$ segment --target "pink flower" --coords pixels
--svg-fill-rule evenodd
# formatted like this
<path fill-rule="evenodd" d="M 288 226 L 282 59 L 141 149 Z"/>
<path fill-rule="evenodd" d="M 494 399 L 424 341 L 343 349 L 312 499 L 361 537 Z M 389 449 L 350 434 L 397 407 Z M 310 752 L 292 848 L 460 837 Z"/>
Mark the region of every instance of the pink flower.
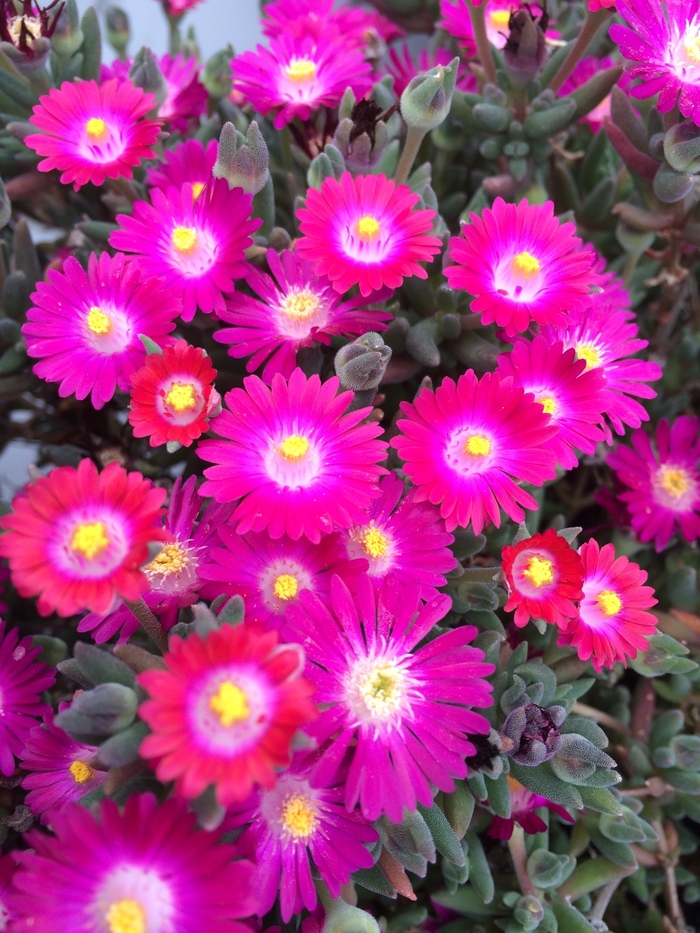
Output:
<path fill-rule="evenodd" d="M 476 50 L 467 0 L 441 0 L 441 11 L 443 19 L 440 25 L 451 35 L 459 40 L 467 58 L 474 57 Z M 498 49 L 504 49 L 510 30 L 509 21 L 512 13 L 524 7 L 524 4 L 510 0 L 487 0 L 484 11 L 487 39 Z M 531 9 L 534 16 L 541 17 L 543 10 L 539 4 L 532 4 Z M 471 0 L 472 6 L 481 6 L 481 1 Z M 547 36 L 554 37 L 559 35 L 548 29 Z"/>
<path fill-rule="evenodd" d="M 486 834 L 492 838 L 505 840 L 510 839 L 516 823 L 527 833 L 532 835 L 547 831 L 547 825 L 536 811 L 543 808 L 557 814 L 568 823 L 576 822 L 565 809 L 542 796 L 527 789 L 509 774 L 507 779 L 511 800 L 511 816 L 507 819 L 495 815 Z"/>
<path fill-rule="evenodd" d="M 147 171 L 146 178 L 147 185 L 161 189 L 164 193 L 172 186 L 180 188 L 188 182 L 192 187 L 194 200 L 199 197 L 205 185 L 212 180 L 212 171 L 217 158 L 218 144 L 217 140 L 210 140 L 205 147 L 199 140 L 190 139 L 176 145 L 173 149 L 165 150 L 164 161 Z"/>
<path fill-rule="evenodd" d="M 317 41 L 331 34 L 341 36 L 347 44 L 359 47 L 366 45 L 376 34 L 384 43 L 388 43 L 404 35 L 403 31 L 394 23 L 374 10 L 342 4 L 336 7 L 333 0 L 275 0 L 263 7 L 262 29 L 265 35 L 274 39 L 283 35 L 295 38 L 310 37 Z"/>
<path fill-rule="evenodd" d="M 186 58 L 181 54 L 174 57 L 166 54 L 157 60 L 166 82 L 167 94 L 165 99 L 158 109 L 158 117 L 169 123 L 172 128 L 184 133 L 191 124 L 206 112 L 208 93 L 204 86 L 199 80 L 199 65 L 194 57 Z"/>
<path fill-rule="evenodd" d="M 607 9 L 614 8 L 616 0 L 588 0 L 588 8 L 591 12 L 595 12 L 603 8 Z"/>
<path fill-rule="evenodd" d="M 455 56 L 447 48 L 439 47 L 430 53 L 427 49 L 421 50 L 417 65 L 410 51 L 409 45 L 405 43 L 400 52 L 394 47 L 389 52 L 389 61 L 386 67 L 386 72 L 394 78 L 394 91 L 400 97 L 403 92 L 413 78 L 438 65 L 448 65 Z M 456 86 L 459 90 L 470 92 L 479 91 L 475 76 L 460 65 Z"/>
<path fill-rule="evenodd" d="M 565 96 L 573 92 L 598 73 L 614 66 L 618 63 L 610 56 L 599 58 L 591 56 L 579 60 L 574 70 L 561 87 L 559 91 L 559 96 Z M 606 119 L 610 116 L 611 96 L 607 95 L 594 109 L 582 117 L 579 122 L 588 124 L 593 133 L 597 133 L 602 127 Z"/>

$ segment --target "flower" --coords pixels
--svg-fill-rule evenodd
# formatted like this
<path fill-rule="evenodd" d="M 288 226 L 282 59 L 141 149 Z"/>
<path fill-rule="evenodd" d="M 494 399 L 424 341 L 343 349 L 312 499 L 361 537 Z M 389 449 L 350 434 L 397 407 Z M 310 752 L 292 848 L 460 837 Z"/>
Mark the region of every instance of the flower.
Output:
<path fill-rule="evenodd" d="M 345 42 L 344 37 L 331 32 L 316 39 L 309 36 L 296 38 L 285 34 L 270 40 L 270 50 L 258 45 L 255 52 L 248 51 L 234 58 L 232 64 L 234 89 L 244 96 L 257 112 L 265 116 L 275 110 L 274 127 L 279 130 L 296 117 L 303 121 L 308 120 L 313 112 L 322 107 L 336 107 L 349 86 L 358 98 L 364 97 L 372 87 L 370 64 L 365 60 L 360 49 Z"/>
<path fill-rule="evenodd" d="M 427 49 L 421 50 L 417 65 L 411 54 L 408 43 L 402 47 L 402 54 L 393 47 L 389 52 L 389 61 L 385 69 L 394 79 L 393 91 L 400 97 L 412 79 L 438 65 L 449 65 L 455 56 L 447 49 L 440 46 L 430 53 Z M 462 91 L 473 92 L 478 88 L 475 76 L 460 67 L 456 87 Z"/>
<path fill-rule="evenodd" d="M 42 823 L 51 823 L 57 813 L 61 812 L 67 804 L 75 802 L 102 784 L 107 772 L 93 769 L 89 763 L 97 754 L 97 747 L 78 743 L 53 723 L 53 716 L 47 713 L 42 724 L 34 726 L 20 751 L 21 767 L 30 773 L 22 779 L 22 787 L 29 791 L 26 797 L 26 804 L 35 815 L 40 815 Z"/>
<path fill-rule="evenodd" d="M 700 0 L 663 4 L 658 0 L 616 0 L 617 13 L 630 25 L 613 24 L 608 32 L 625 58 L 638 63 L 627 71 L 629 80 L 642 79 L 630 89 L 630 95 L 641 100 L 659 94 L 657 106 L 661 113 L 667 113 L 677 104 L 682 115 L 691 119 L 700 126 Z"/>
<path fill-rule="evenodd" d="M 203 933 L 243 933 L 249 928 L 232 920 L 256 911 L 255 868 L 249 861 L 237 859 L 234 847 L 219 843 L 220 833 L 195 829 L 195 817 L 181 800 L 170 799 L 159 805 L 152 794 L 131 794 L 121 813 L 113 799 L 102 800 L 98 811 L 94 813 L 78 804 L 69 804 L 54 820 L 55 837 L 33 830 L 26 837 L 31 850 L 17 853 L 19 865 L 14 878 L 15 893 L 10 902 L 17 916 L 17 930 L 31 930 L 35 933 L 74 933 L 87 930 L 114 933 Z"/>
<path fill-rule="evenodd" d="M 193 318 L 198 306 L 205 314 L 226 309 L 223 294 L 234 291 L 234 279 L 246 275 L 245 251 L 252 243 L 251 235 L 261 224 L 260 219 L 250 219 L 253 198 L 237 187 L 230 191 L 225 179 L 213 180 L 196 198 L 193 186 L 185 183 L 180 190 L 171 187 L 165 193 L 156 188 L 151 190 L 152 205 L 142 200 L 135 203 L 132 215 L 117 215 L 121 227 L 110 235 L 110 246 L 138 255 L 138 261 L 146 276 L 163 276 L 167 285 L 175 287 L 183 296 L 182 320 L 188 322 Z"/>
<path fill-rule="evenodd" d="M 440 24 L 449 34 L 458 39 L 464 49 L 467 59 L 477 54 L 470 14 L 467 0 L 441 0 L 441 12 L 443 19 Z M 501 51 L 505 47 L 510 29 L 510 16 L 524 5 L 507 0 L 487 0 L 484 13 L 486 32 L 489 42 Z M 532 17 L 540 17 L 543 11 L 539 4 L 531 4 L 530 8 Z M 473 6 L 480 6 L 482 2 L 471 1 Z M 551 30 L 547 32 L 548 37 L 554 37 Z"/>
<path fill-rule="evenodd" d="M 532 342 L 520 338 L 516 340 L 511 351 L 499 357 L 497 371 L 502 378 L 512 377 L 514 385 L 519 385 L 527 392 L 532 394 L 558 428 L 558 433 L 547 443 L 559 464 L 568 470 L 578 465 L 575 447 L 587 454 L 594 453 L 597 442 L 605 440 L 605 433 L 601 429 L 607 404 L 606 381 L 600 370 L 587 368 L 586 362 L 577 358 L 573 347 L 565 350 L 561 341 L 549 342 L 541 335 L 537 335 Z"/>
<path fill-rule="evenodd" d="M 599 58 L 592 56 L 588 56 L 579 61 L 571 74 L 559 89 L 559 96 L 565 96 L 570 94 L 600 72 L 615 66 L 617 62 L 610 55 Z M 594 109 L 580 118 L 579 122 L 587 123 L 593 133 L 597 133 L 602 127 L 606 119 L 610 117 L 611 109 L 611 96 L 607 95 Z"/>
<path fill-rule="evenodd" d="M 528 393 L 497 373 L 487 373 L 479 380 L 470 369 L 457 381 L 446 377 L 434 392 L 424 387 L 413 403 L 401 402 L 401 410 L 406 417 L 398 421 L 399 434 L 390 441 L 405 462 L 404 471 L 416 486 L 415 500 L 438 504 L 448 532 L 471 523 L 476 535 L 490 521 L 500 528 L 500 506 L 513 521 L 524 521 L 522 506 L 533 509 L 538 507 L 531 495 L 515 483 L 511 477 L 537 485 L 555 477 L 554 458 L 548 443 L 558 430 L 542 406 Z"/>
<path fill-rule="evenodd" d="M 632 528 L 641 542 L 654 541 L 657 552 L 664 549 L 677 528 L 686 541 L 695 542 L 700 534 L 700 472 L 697 467 L 700 456 L 699 420 L 695 417 L 679 416 L 670 427 L 666 419 L 660 420 L 656 432 L 656 452 L 643 428 L 636 430 L 631 436 L 632 448 L 621 445 L 608 454 L 607 462 L 619 481 L 628 487 L 628 491 L 620 492 L 619 499 L 626 503 L 630 513 Z"/>
<path fill-rule="evenodd" d="M 375 464 L 385 456 L 386 442 L 375 439 L 383 430 L 375 423 L 362 423 L 370 409 L 364 408 L 346 412 L 353 396 L 349 391 L 338 394 L 339 381 L 336 376 L 321 384 L 318 376 L 307 377 L 296 368 L 287 382 L 278 374 L 273 377 L 271 390 L 255 375 L 244 379 L 245 389 L 235 388 L 225 395 L 228 409 L 211 422 L 211 429 L 225 439 L 202 441 L 196 450 L 201 458 L 217 465 L 207 468 L 202 493 L 225 503 L 241 499 L 233 514 L 239 534 L 266 530 L 275 539 L 285 534 L 296 540 L 304 535 L 317 544 L 322 534 L 360 521 L 371 500 L 380 494 L 375 481 L 385 470 Z"/>
<path fill-rule="evenodd" d="M 169 16 L 181 16 L 199 4 L 203 0 L 164 0 L 166 6 L 167 12 Z"/>
<path fill-rule="evenodd" d="M 47 172 L 56 169 L 62 172 L 60 180 L 64 185 L 72 182 L 75 190 L 90 182 L 99 186 L 108 178 L 133 178 L 133 167 L 154 156 L 152 146 L 159 137 L 160 121 L 141 119 L 154 107 L 155 97 L 130 83 L 114 79 L 99 85 L 94 81 L 63 82 L 60 89 L 54 88 L 34 107 L 29 122 L 42 132 L 25 137 L 25 144 L 45 158 L 38 165 L 39 171 Z"/>
<path fill-rule="evenodd" d="M 458 565 L 449 547 L 454 541 L 454 537 L 447 533 L 438 509 L 428 503 L 417 502 L 412 491 L 405 495 L 405 485 L 394 472 L 380 479 L 381 496 L 373 502 L 363 521 L 347 530 L 342 535 L 348 558 L 361 558 L 368 562 L 368 574 L 377 589 L 391 572 L 400 582 L 419 586 L 421 598 L 427 601 L 438 595 L 437 588 L 445 585 L 447 581 L 444 575 Z"/>
<path fill-rule="evenodd" d="M 561 806 L 536 793 L 527 789 L 511 775 L 507 775 L 507 779 L 511 800 L 511 816 L 507 818 L 494 816 L 487 834 L 492 838 L 505 840 L 510 839 L 516 822 L 526 833 L 533 835 L 547 831 L 547 825 L 536 812 L 538 809 L 545 808 L 557 814 L 563 819 L 570 823 L 575 823 L 574 818 Z"/>
<path fill-rule="evenodd" d="M 12 878 L 15 870 L 15 862 L 13 857 L 9 855 L 0 856 L 0 930 L 7 929 L 10 921 L 13 917 L 9 906 L 11 895 Z"/>
<path fill-rule="evenodd" d="M 148 543 L 165 539 L 167 535 L 156 525 L 166 493 L 137 472 L 127 473 L 118 463 L 111 463 L 99 474 L 92 461 L 83 458 L 78 467 L 61 467 L 28 485 L 13 501 L 13 512 L 0 519 L 0 524 L 7 532 L 0 537 L 0 554 L 9 559 L 13 583 L 22 597 L 39 596 L 37 606 L 41 616 L 55 612 L 68 617 L 86 608 L 104 614 L 111 608 L 117 596 L 134 601 L 147 587 L 147 579 L 139 568 L 148 558 Z"/>
<path fill-rule="evenodd" d="M 616 0 L 588 0 L 588 8 L 590 12 L 595 12 L 601 9 L 607 9 L 614 8 Z"/>
<path fill-rule="evenodd" d="M 357 296 L 343 302 L 326 277 L 318 277 L 314 271 L 314 264 L 287 249 L 280 254 L 270 248 L 267 252 L 267 262 L 274 279 L 251 265 L 245 282 L 262 301 L 239 292 L 226 305 L 226 310 L 217 313 L 220 319 L 234 326 L 217 331 L 214 336 L 218 342 L 229 345 L 228 354 L 235 358 L 251 357 L 246 366 L 248 372 L 254 371 L 267 359 L 261 376 L 268 386 L 276 372 L 288 379 L 296 365 L 296 354 L 300 348 L 313 346 L 315 342 L 330 345 L 330 338 L 335 335 L 352 336 L 385 330 L 391 315 L 383 311 L 369 309 L 364 298 Z M 391 292 L 387 290 L 371 296 L 374 303 L 390 296 Z"/>
<path fill-rule="evenodd" d="M 158 110 L 158 117 L 169 123 L 174 130 L 185 132 L 190 124 L 205 113 L 208 96 L 207 90 L 199 80 L 199 67 L 196 58 L 182 55 L 172 56 L 166 54 L 156 59 L 166 83 L 167 95 Z"/>
<path fill-rule="evenodd" d="M 20 754 L 32 728 L 36 725 L 36 719 L 46 711 L 47 707 L 40 697 L 41 692 L 53 686 L 56 673 L 37 659 L 41 652 L 41 646 L 33 646 L 31 637 L 19 638 L 19 630 L 15 628 L 7 630 L 5 622 L 0 619 L 0 698 L 2 705 L 2 714 L 0 718 L 0 772 L 9 778 L 15 771 L 14 756 Z"/>
<path fill-rule="evenodd" d="M 179 188 L 188 183 L 192 186 L 194 200 L 198 198 L 206 184 L 212 180 L 212 171 L 217 158 L 218 144 L 217 140 L 210 140 L 205 147 L 199 140 L 189 139 L 164 152 L 164 161 L 146 172 L 146 181 L 149 186 L 158 188 L 165 192 L 172 186 Z"/>
<path fill-rule="evenodd" d="M 558 645 L 573 645 L 582 660 L 590 660 L 595 670 L 599 673 L 604 666 L 612 667 L 617 660 L 626 665 L 626 657 L 635 658 L 638 650 L 646 650 L 648 637 L 656 632 L 657 618 L 647 610 L 657 603 L 652 587 L 643 585 L 647 579 L 647 573 L 623 556 L 616 559 L 613 544 L 607 544 L 600 548 L 596 541 L 592 539 L 579 549 L 584 568 L 583 597 L 580 604 L 580 616 L 564 624 L 560 623 L 562 632 L 558 641 Z"/>
<path fill-rule="evenodd" d="M 135 437 L 149 437 L 151 447 L 174 442 L 188 447 L 206 431 L 213 412 L 221 407 L 220 395 L 212 386 L 216 373 L 204 349 L 191 346 L 184 340 L 178 340 L 174 345 L 166 347 L 161 354 L 153 353 L 147 356 L 145 363 L 132 377 L 131 403 L 129 417 Z"/>
<path fill-rule="evenodd" d="M 344 788 L 342 782 L 331 787 L 320 786 L 312 778 L 313 759 L 298 753 L 289 768 L 280 776 L 272 789 L 258 791 L 231 816 L 230 823 L 235 827 L 251 823 L 240 843 L 254 847 L 258 871 L 259 916 L 265 915 L 273 906 L 279 893 L 282 919 L 285 923 L 305 908 L 311 912 L 317 906 L 317 894 L 311 877 L 310 856 L 333 897 L 340 897 L 341 887 L 349 882 L 351 873 L 361 868 L 370 869 L 375 861 L 365 845 L 377 841 L 378 834 L 356 810 L 348 811 L 344 804 Z"/>
<path fill-rule="evenodd" d="M 366 297 L 384 287 L 398 288 L 405 277 L 427 278 L 427 272 L 418 263 L 432 260 L 441 247 L 441 239 L 426 235 L 432 226 L 436 211 L 412 209 L 421 198 L 404 185 L 397 185 L 383 175 L 353 176 L 345 171 L 339 181 L 332 177 L 326 178 L 320 190 L 309 189 L 304 208 L 297 210 L 302 236 L 296 244 L 301 256 L 316 262 L 316 274 L 328 276 L 337 292 L 344 293 L 354 285 L 359 285 L 361 294 Z"/>
<path fill-rule="evenodd" d="M 276 39 L 283 35 L 298 38 L 310 37 L 319 40 L 331 34 L 343 37 L 345 43 L 354 47 L 361 47 L 367 44 L 375 34 L 386 44 L 404 35 L 403 31 L 395 24 L 374 10 L 346 5 L 335 6 L 333 0 L 276 0 L 263 6 L 262 33 L 271 38 Z"/>
<path fill-rule="evenodd" d="M 418 587 L 405 587 L 389 576 L 377 595 L 370 579 L 364 575 L 359 579 L 354 596 L 339 578 L 332 579 L 330 610 L 308 591 L 301 594 L 298 604 L 288 609 L 287 624 L 301 641 L 307 656 L 306 674 L 317 688 L 316 699 L 322 710 L 317 721 L 306 728 L 323 749 L 312 775 L 323 784 L 330 784 L 346 755 L 350 760 L 345 787 L 345 806 L 351 810 L 359 801 L 363 816 L 372 821 L 385 813 L 395 824 L 402 821 L 405 808 L 414 812 L 418 803 L 432 807 L 433 786 L 450 793 L 454 788 L 453 779 L 467 776 L 465 756 L 475 751 L 467 733 L 486 734 L 489 730 L 488 720 L 468 707 L 488 707 L 491 703 L 491 687 L 483 678 L 495 670 L 479 649 L 468 646 L 478 632 L 473 626 L 463 626 L 437 637 L 418 651 L 413 650 L 450 608 L 451 598 L 441 594 L 423 606 Z"/>
<path fill-rule="evenodd" d="M 277 632 L 262 633 L 255 626 L 225 624 L 205 637 L 192 633 L 186 641 L 172 635 L 169 652 L 164 657 L 166 669 L 145 671 L 136 678 L 152 697 L 140 707 L 139 713 L 153 731 L 141 744 L 140 754 L 153 762 L 159 781 L 176 781 L 176 794 L 191 799 L 200 795 L 209 785 L 214 785 L 218 802 L 224 807 L 246 799 L 257 784 L 270 789 L 276 782 L 276 770 L 289 763 L 291 742 L 298 728 L 310 722 L 316 715 L 315 705 L 309 698 L 313 691 L 311 683 L 300 676 L 305 661 L 298 645 L 278 644 Z"/>
<path fill-rule="evenodd" d="M 329 599 L 331 577 L 337 573 L 351 588 L 355 585 L 359 574 L 367 567 L 367 560 L 350 560 L 345 557 L 338 534 L 324 535 L 318 543 L 313 543 L 306 538 L 294 540 L 286 535 L 273 539 L 265 532 L 240 535 L 228 524 L 219 528 L 222 546 L 211 548 L 208 553 L 209 560 L 201 569 L 201 577 L 221 584 L 220 589 L 230 595 L 241 595 L 245 601 L 246 621 L 262 624 L 266 628 L 281 628 L 287 608 L 295 604 L 302 590 L 309 590 L 317 594 L 324 603 Z"/>
<path fill-rule="evenodd" d="M 520 541 L 515 546 L 507 546 L 502 549 L 502 568 L 509 596 L 505 609 L 506 613 L 515 610 L 514 622 L 518 628 L 525 626 L 530 619 L 542 619 L 547 623 L 562 624 L 578 616 L 577 601 L 583 597 L 583 566 L 580 556 L 553 528 L 541 533 L 537 533 Z"/>
<path fill-rule="evenodd" d="M 112 258 L 107 251 L 98 256 L 90 253 L 86 272 L 76 258 L 69 256 L 63 264 L 63 271 L 48 270 L 48 282 L 38 282 L 22 329 L 29 357 L 41 359 L 33 368 L 36 375 L 50 382 L 59 382 L 59 396 L 83 399 L 89 395 L 93 406 L 99 410 L 113 397 L 117 388 L 128 392 L 131 376 L 142 364 L 147 354 L 138 335 L 143 334 L 161 346 L 167 343 L 181 309 L 180 299 L 175 290 L 165 286 L 162 280 L 144 274 L 137 264 L 119 253 Z"/>

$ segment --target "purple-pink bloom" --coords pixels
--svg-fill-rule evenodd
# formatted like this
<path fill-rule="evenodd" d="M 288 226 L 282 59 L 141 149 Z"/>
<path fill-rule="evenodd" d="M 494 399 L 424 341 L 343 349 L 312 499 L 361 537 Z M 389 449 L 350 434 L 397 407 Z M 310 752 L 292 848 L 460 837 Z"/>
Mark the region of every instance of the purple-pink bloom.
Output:
<path fill-rule="evenodd" d="M 283 35 L 295 38 L 309 37 L 316 40 L 332 35 L 341 36 L 349 46 L 363 47 L 376 36 L 386 44 L 404 35 L 403 31 L 394 23 L 374 10 L 345 4 L 335 5 L 334 0 L 274 0 L 263 7 L 262 32 L 270 38 L 277 38 Z"/>
<path fill-rule="evenodd" d="M 146 181 L 149 186 L 158 188 L 165 192 L 171 187 L 181 188 L 185 184 L 191 184 L 195 200 L 199 197 L 205 185 L 212 180 L 212 171 L 217 158 L 218 148 L 218 140 L 210 140 L 205 147 L 199 140 L 189 139 L 164 152 L 164 161 L 147 171 Z"/>
<path fill-rule="evenodd" d="M 431 51 L 427 49 L 421 50 L 417 64 L 411 53 L 407 43 L 400 50 L 393 48 L 389 51 L 389 60 L 386 66 L 386 72 L 394 78 L 393 91 L 400 97 L 403 92 L 413 78 L 439 65 L 447 65 L 454 59 L 454 54 L 449 50 L 441 46 Z M 460 91 L 471 92 L 478 92 L 478 86 L 475 76 L 460 64 L 456 86 Z"/>
<path fill-rule="evenodd" d="M 9 929 L 8 925 L 13 916 L 9 906 L 11 895 L 11 889 L 12 879 L 15 869 L 15 862 L 13 857 L 9 854 L 4 856 L 0 856 L 0 930 Z"/>

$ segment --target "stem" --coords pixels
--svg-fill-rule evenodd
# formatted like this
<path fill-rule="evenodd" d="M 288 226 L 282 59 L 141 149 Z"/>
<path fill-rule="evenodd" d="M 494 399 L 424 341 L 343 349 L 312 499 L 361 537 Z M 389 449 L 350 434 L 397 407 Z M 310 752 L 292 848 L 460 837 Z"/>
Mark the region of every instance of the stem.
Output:
<path fill-rule="evenodd" d="M 627 736 L 629 733 L 627 727 L 619 720 L 609 714 L 583 703 L 576 702 L 571 710 L 574 714 L 589 718 L 605 726 L 623 736 Z"/>
<path fill-rule="evenodd" d="M 142 598 L 135 601 L 124 600 L 125 604 L 135 616 L 139 623 L 163 654 L 167 652 L 168 648 L 168 639 L 158 619 L 151 611 Z"/>
<path fill-rule="evenodd" d="M 612 14 L 611 10 L 604 8 L 594 12 L 587 12 L 585 20 L 577 40 L 559 69 L 549 83 L 549 87 L 554 91 L 558 91 L 562 85 L 570 75 L 578 63 L 585 54 L 590 44 L 598 30 Z"/>
<path fill-rule="evenodd" d="M 537 890 L 527 871 L 527 855 L 525 846 L 524 831 L 518 824 L 515 824 L 508 845 L 518 881 L 522 892 L 525 895 L 537 896 Z"/>
<path fill-rule="evenodd" d="M 405 144 L 395 175 L 395 180 L 396 184 L 405 184 L 409 175 L 419 149 L 426 134 L 423 130 L 420 130 L 413 127 L 409 127 Z"/>
<path fill-rule="evenodd" d="M 680 903 L 675 875 L 675 870 L 678 860 L 677 845 L 670 845 L 666 830 L 671 824 L 667 823 L 665 828 L 662 824 L 660 819 L 655 819 L 650 822 L 658 837 L 658 849 L 665 875 L 665 898 L 671 922 L 676 933 L 681 933 L 686 929 L 684 917 Z"/>
<path fill-rule="evenodd" d="M 623 270 L 621 276 L 626 287 L 629 288 L 633 276 L 641 255 L 638 251 L 627 253 Z"/>
<path fill-rule="evenodd" d="M 622 879 L 618 878 L 610 882 L 601 889 L 599 893 L 592 911 L 588 918 L 589 922 L 594 920 L 603 921 L 605 913 L 612 897 L 620 883 Z"/>
<path fill-rule="evenodd" d="M 468 4 L 476 46 L 480 63 L 484 71 L 487 83 L 493 84 L 497 84 L 497 79 L 495 65 L 489 41 L 487 36 L 485 20 L 485 5 L 478 6 L 474 6 L 471 1 Z"/>

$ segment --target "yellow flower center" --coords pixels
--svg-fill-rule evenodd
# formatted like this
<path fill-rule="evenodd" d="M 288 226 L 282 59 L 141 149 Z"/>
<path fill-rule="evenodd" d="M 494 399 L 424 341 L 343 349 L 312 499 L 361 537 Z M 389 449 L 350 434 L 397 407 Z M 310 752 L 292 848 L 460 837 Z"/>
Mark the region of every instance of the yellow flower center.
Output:
<path fill-rule="evenodd" d="M 296 289 L 292 288 L 289 292 L 281 304 L 280 309 L 285 315 L 291 319 L 299 321 L 306 320 L 313 316 L 317 312 L 320 303 L 317 295 L 309 289 Z"/>
<path fill-rule="evenodd" d="M 598 606 L 604 615 L 610 617 L 618 614 L 622 608 L 622 602 L 619 596 L 613 590 L 603 590 L 598 594 L 597 599 Z"/>
<path fill-rule="evenodd" d="M 191 254 L 195 249 L 197 245 L 197 232 L 193 227 L 176 226 L 172 232 L 171 237 L 172 244 L 178 251 L 184 254 Z"/>
<path fill-rule="evenodd" d="M 87 325 L 90 331 L 97 335 L 104 335 L 109 334 L 112 329 L 112 323 L 110 318 L 99 308 L 94 306 L 90 308 L 87 318 Z"/>
<path fill-rule="evenodd" d="M 386 555 L 388 548 L 388 537 L 371 523 L 358 536 L 361 545 L 367 555 L 373 558 L 379 558 Z"/>
<path fill-rule="evenodd" d="M 300 58 L 292 60 L 285 70 L 288 78 L 293 81 L 300 84 L 312 81 L 316 77 L 317 67 L 315 63 L 309 59 Z"/>
<path fill-rule="evenodd" d="M 227 728 L 239 722 L 245 721 L 250 713 L 247 696 L 244 691 L 229 681 L 223 681 L 217 692 L 209 701 L 209 707 L 218 717 L 222 725 Z"/>
<path fill-rule="evenodd" d="M 586 362 L 586 370 L 599 366 L 601 362 L 601 358 L 595 346 L 589 342 L 584 342 L 577 345 L 575 348 L 577 359 L 584 359 Z"/>
<path fill-rule="evenodd" d="M 513 268 L 516 273 L 523 278 L 527 279 L 532 278 L 540 272 L 542 267 L 537 258 L 527 251 L 522 251 L 515 256 L 513 260 Z"/>
<path fill-rule="evenodd" d="M 482 457 L 486 456 L 490 453 L 491 445 L 490 440 L 483 435 L 479 434 L 475 434 L 468 437 L 464 446 L 465 453 L 475 457 Z"/>
<path fill-rule="evenodd" d="M 400 705 L 403 698 L 403 692 L 404 680 L 402 672 L 392 665 L 387 663 L 375 668 L 363 677 L 358 684 L 360 694 L 367 709 L 376 715 L 384 717 L 394 712 Z"/>
<path fill-rule="evenodd" d="M 85 125 L 85 129 L 88 136 L 91 140 L 96 141 L 104 136 L 108 130 L 105 121 L 100 118 L 91 118 Z"/>
<path fill-rule="evenodd" d="M 673 497 L 677 498 L 683 495 L 690 488 L 692 481 L 685 469 L 664 465 L 659 468 L 657 475 L 658 481 L 663 490 Z"/>
<path fill-rule="evenodd" d="M 110 540 L 107 535 L 105 526 L 101 521 L 80 524 L 75 528 L 71 542 L 71 548 L 84 556 L 87 560 L 92 560 L 109 546 Z"/>
<path fill-rule="evenodd" d="M 278 450 L 284 459 L 290 461 L 299 461 L 305 457 L 309 448 L 309 441 L 304 437 L 294 434 L 286 438 L 279 446 Z"/>
<path fill-rule="evenodd" d="M 529 560 L 523 574 L 536 588 L 540 588 L 552 582 L 554 578 L 553 564 L 550 560 L 536 556 L 532 556 Z"/>
<path fill-rule="evenodd" d="M 697 28 L 694 31 L 688 30 L 683 41 L 684 49 L 687 56 L 693 61 L 700 64 L 700 34 Z"/>
<path fill-rule="evenodd" d="M 380 224 L 375 218 L 369 215 L 365 215 L 358 219 L 355 226 L 357 236 L 363 241 L 368 242 L 377 238 L 380 232 Z"/>
<path fill-rule="evenodd" d="M 170 576 L 183 570 L 187 564 L 187 553 L 178 543 L 170 543 L 165 545 L 159 554 L 142 569 L 147 576 L 158 575 Z"/>
<path fill-rule="evenodd" d="M 147 921 L 146 914 L 142 906 L 136 901 L 132 899 L 123 899 L 112 904 L 106 914 L 106 919 L 110 933 L 146 933 L 147 927 Z"/>
<path fill-rule="evenodd" d="M 81 784 L 87 783 L 94 776 L 94 770 L 89 765 L 82 761 L 76 759 L 70 766 L 69 771 L 76 783 Z"/>
<path fill-rule="evenodd" d="M 274 593 L 277 598 L 286 601 L 296 598 L 299 591 L 298 581 L 292 574 L 282 574 L 274 581 Z"/>
<path fill-rule="evenodd" d="M 174 383 L 165 397 L 165 403 L 174 410 L 179 413 L 192 410 L 196 407 L 197 403 L 194 384 L 186 383 Z"/>
<path fill-rule="evenodd" d="M 503 29 L 508 27 L 511 13 L 509 9 L 503 9 L 499 10 L 495 10 L 490 13 L 490 20 L 491 24 L 494 29 Z"/>
<path fill-rule="evenodd" d="M 535 400 L 543 407 L 545 413 L 552 415 L 556 412 L 557 405 L 556 401 L 553 397 L 549 396 L 543 396 Z"/>
<path fill-rule="evenodd" d="M 314 834 L 318 821 L 316 809 L 305 795 L 300 793 L 292 796 L 284 803 L 281 816 L 281 821 L 286 831 L 295 839 L 307 840 Z"/>
<path fill-rule="evenodd" d="M 201 182 L 197 182 L 192 185 L 193 200 L 197 200 L 199 197 L 205 186 L 205 184 Z"/>

